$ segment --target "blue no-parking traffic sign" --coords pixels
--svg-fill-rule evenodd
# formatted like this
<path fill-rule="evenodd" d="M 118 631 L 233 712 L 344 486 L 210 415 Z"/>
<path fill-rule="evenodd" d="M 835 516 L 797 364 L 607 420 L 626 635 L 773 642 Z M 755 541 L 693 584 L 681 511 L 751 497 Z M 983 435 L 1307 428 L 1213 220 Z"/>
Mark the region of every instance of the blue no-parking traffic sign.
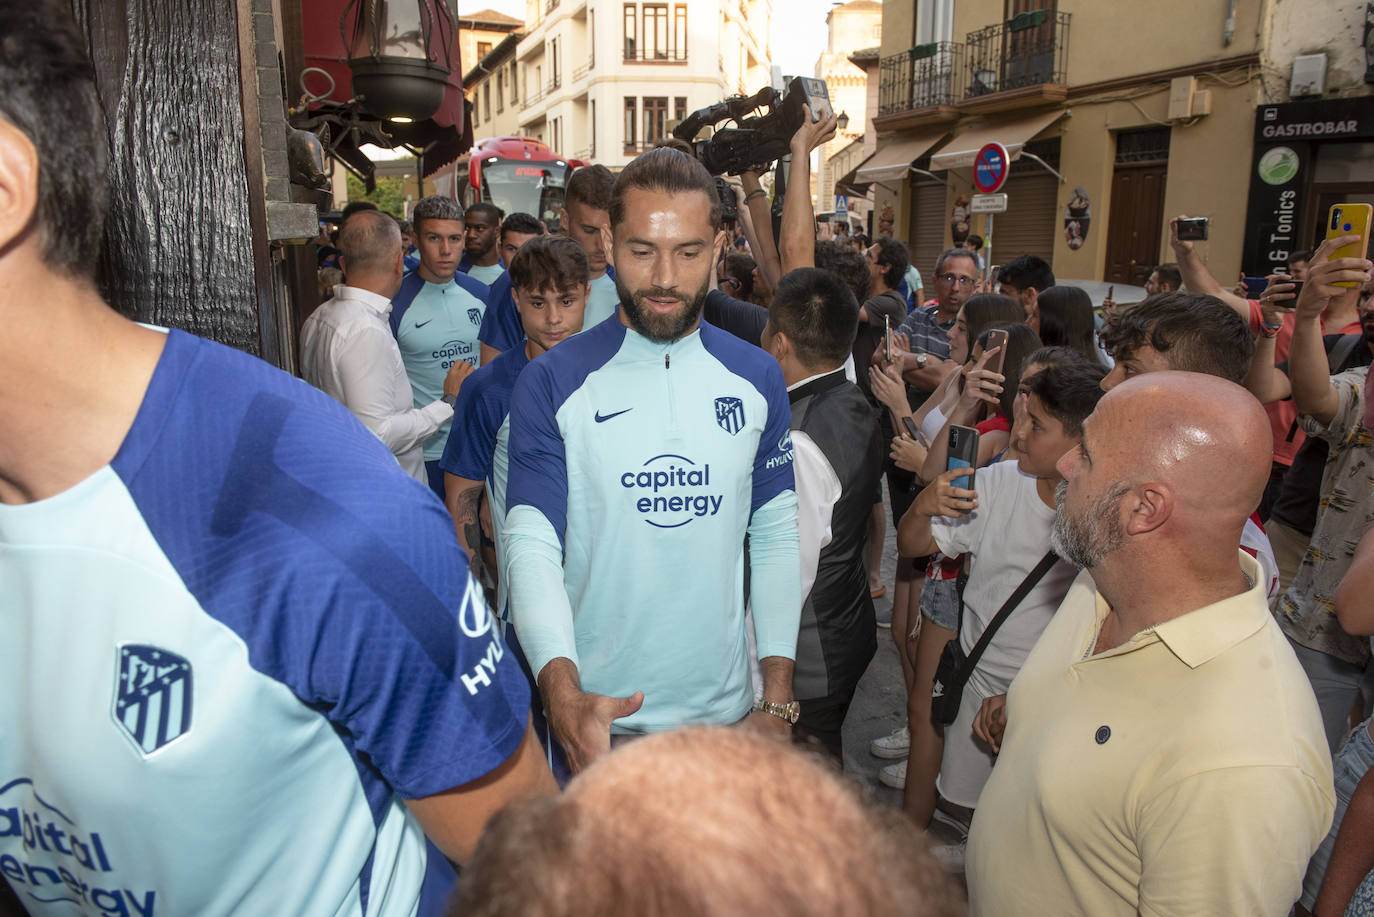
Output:
<path fill-rule="evenodd" d="M 1009 171 L 1010 157 L 1005 147 L 999 143 L 990 142 L 979 150 L 974 163 L 974 183 L 978 190 L 986 194 L 996 193 L 1005 182 Z"/>

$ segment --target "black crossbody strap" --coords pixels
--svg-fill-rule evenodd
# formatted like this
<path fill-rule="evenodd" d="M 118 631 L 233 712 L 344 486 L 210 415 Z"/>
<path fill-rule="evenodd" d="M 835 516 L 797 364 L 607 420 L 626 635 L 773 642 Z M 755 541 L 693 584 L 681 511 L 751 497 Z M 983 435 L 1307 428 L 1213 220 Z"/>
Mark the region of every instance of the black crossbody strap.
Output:
<path fill-rule="evenodd" d="M 1007 600 L 989 624 L 966 659 L 963 673 L 966 679 L 971 674 L 984 651 L 1004 622 L 1059 559 L 1052 549 L 1044 555 L 1035 568 L 1030 571 L 1015 591 Z"/>

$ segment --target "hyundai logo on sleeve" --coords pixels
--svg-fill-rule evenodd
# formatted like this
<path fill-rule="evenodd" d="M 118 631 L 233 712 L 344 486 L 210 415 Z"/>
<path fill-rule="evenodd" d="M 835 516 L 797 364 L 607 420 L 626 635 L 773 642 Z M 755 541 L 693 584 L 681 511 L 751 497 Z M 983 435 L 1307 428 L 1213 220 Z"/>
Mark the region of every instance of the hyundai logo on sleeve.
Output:
<path fill-rule="evenodd" d="M 143 755 L 150 755 L 189 731 L 192 717 L 192 670 L 189 661 L 178 655 L 152 645 L 124 644 L 118 648 L 115 699 L 112 715 L 115 722 Z"/>

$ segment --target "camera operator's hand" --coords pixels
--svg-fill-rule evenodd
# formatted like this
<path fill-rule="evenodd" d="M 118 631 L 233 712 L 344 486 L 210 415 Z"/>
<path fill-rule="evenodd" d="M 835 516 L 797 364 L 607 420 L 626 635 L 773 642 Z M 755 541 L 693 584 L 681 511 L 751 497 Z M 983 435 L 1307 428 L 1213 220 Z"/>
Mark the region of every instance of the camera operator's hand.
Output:
<path fill-rule="evenodd" d="M 1331 260 L 1331 253 L 1342 246 L 1358 241 L 1360 237 L 1355 235 L 1346 236 L 1325 240 L 1317 249 L 1309 262 L 1308 277 L 1297 300 L 1296 309 L 1298 321 L 1319 320 L 1322 313 L 1333 299 L 1355 293 L 1351 288 L 1335 286 L 1336 282 L 1344 281 L 1364 284 L 1371 279 L 1371 261 L 1358 258 L 1342 258 Z"/>
<path fill-rule="evenodd" d="M 803 105 L 804 120 L 802 125 L 793 136 L 790 143 L 790 151 L 793 156 L 808 156 L 815 149 L 834 138 L 837 130 L 838 120 L 833 111 L 819 121 L 812 122 L 812 113 L 809 105 Z"/>

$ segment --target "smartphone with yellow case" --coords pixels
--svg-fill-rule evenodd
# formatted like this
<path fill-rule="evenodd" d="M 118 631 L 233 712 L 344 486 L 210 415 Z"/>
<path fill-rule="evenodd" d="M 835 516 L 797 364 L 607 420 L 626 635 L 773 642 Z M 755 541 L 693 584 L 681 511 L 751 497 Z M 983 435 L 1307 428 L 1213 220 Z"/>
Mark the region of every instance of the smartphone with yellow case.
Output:
<path fill-rule="evenodd" d="M 1352 234 L 1360 236 L 1358 241 L 1342 246 L 1331 253 L 1330 260 L 1345 258 L 1356 258 L 1363 259 L 1367 257 L 1371 224 L 1374 220 L 1374 206 L 1367 203 L 1338 203 L 1331 206 L 1326 225 L 1325 239 L 1329 240 Z M 1359 285 L 1357 281 L 1340 281 L 1333 285 L 1342 287 L 1353 288 Z"/>

